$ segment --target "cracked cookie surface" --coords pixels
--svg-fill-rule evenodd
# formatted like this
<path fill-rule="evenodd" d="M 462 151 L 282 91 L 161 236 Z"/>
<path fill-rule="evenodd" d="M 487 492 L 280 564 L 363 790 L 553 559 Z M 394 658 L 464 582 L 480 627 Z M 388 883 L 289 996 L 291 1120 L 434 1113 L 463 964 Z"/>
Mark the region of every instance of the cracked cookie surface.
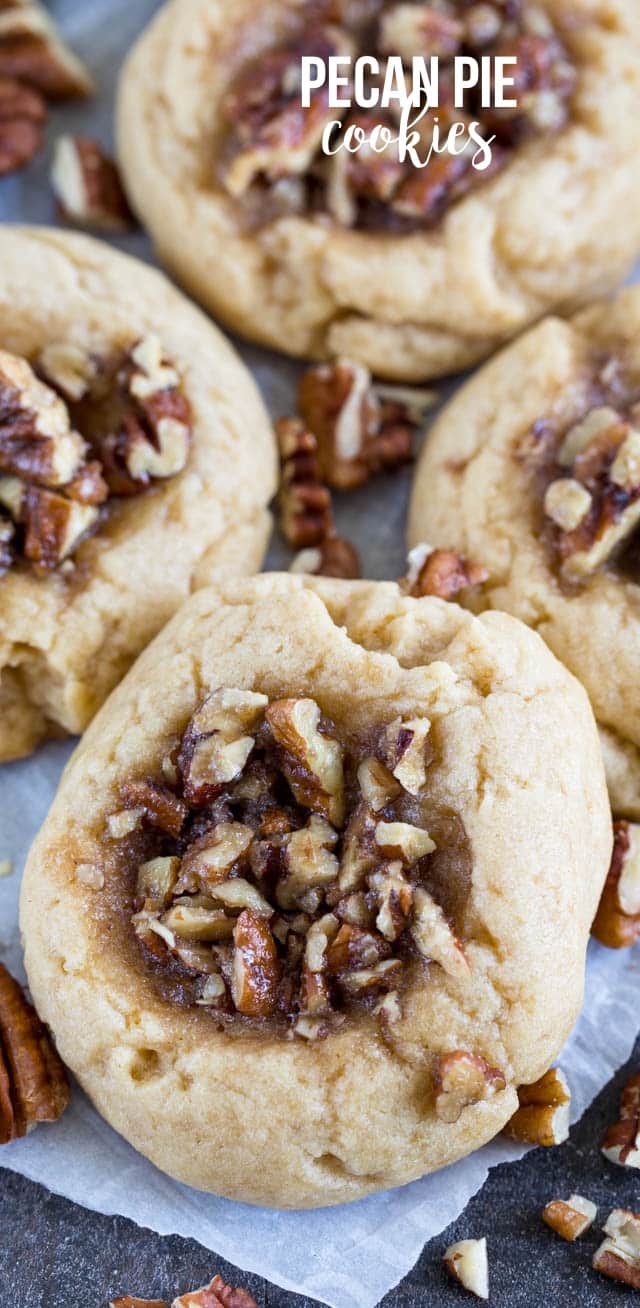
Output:
<path fill-rule="evenodd" d="M 515 1111 L 518 1084 L 533 1082 L 553 1060 L 579 1012 L 589 929 L 612 848 L 610 821 L 597 735 L 584 693 L 533 632 L 501 613 L 477 617 L 440 600 L 406 598 L 394 584 L 307 579 L 274 574 L 227 584 L 195 594 L 143 654 L 91 725 L 69 765 L 25 873 L 21 911 L 30 984 L 41 1015 L 54 1030 L 60 1052 L 107 1120 L 161 1168 L 191 1185 L 247 1201 L 291 1208 L 337 1203 L 415 1178 L 459 1158 L 495 1135 Z"/>
<path fill-rule="evenodd" d="M 632 287 L 611 303 L 598 303 L 567 322 L 547 319 L 479 371 L 447 407 L 428 436 L 414 485 L 409 528 L 410 545 L 423 541 L 467 552 L 489 575 L 470 607 L 503 609 L 533 626 L 587 689 L 600 729 L 613 811 L 616 818 L 640 818 L 640 705 L 636 688 L 640 643 L 640 566 L 638 559 L 640 498 L 639 425 L 640 419 L 640 291 Z"/>
<path fill-rule="evenodd" d="M 392 379 L 426 379 L 469 366 L 551 309 L 572 310 L 621 281 L 640 245 L 637 157 L 640 139 L 636 107 L 640 85 L 640 17 L 625 0 L 549 0 L 489 8 L 489 19 L 522 12 L 532 23 L 525 40 L 544 43 L 543 31 L 559 32 L 571 71 L 570 116 L 554 119 L 558 87 L 541 89 L 540 129 L 505 150 L 506 160 L 491 178 L 466 190 L 468 176 L 452 179 L 452 204 L 434 210 L 432 225 L 414 231 L 363 229 L 344 204 L 315 212 L 297 199 L 309 161 L 305 149 L 270 150 L 246 149 L 230 179 L 235 191 L 265 163 L 287 190 L 286 210 L 252 227 L 241 197 L 228 191 L 219 176 L 231 119 L 245 129 L 244 115 L 265 117 L 253 75 L 250 94 L 228 102 L 233 82 L 254 60 L 265 79 L 274 60 L 285 89 L 288 84 L 278 61 L 281 47 L 313 39 L 311 18 L 328 7 L 317 4 L 310 17 L 302 0 L 238 0 L 231 15 L 222 0 L 176 0 L 160 12 L 129 58 L 119 90 L 119 150 L 131 200 L 150 231 L 162 259 L 195 295 L 239 333 L 296 355 L 323 358 L 345 355 Z M 355 176 L 347 178 L 375 208 L 396 184 L 393 160 L 381 178 L 371 179 L 355 154 Z M 354 11 L 378 12 L 381 5 L 351 0 L 329 7 L 333 24 L 342 17 L 348 43 L 353 39 Z M 440 9 L 456 49 L 468 6 L 455 0 Z M 523 69 L 547 63 L 538 47 L 523 60 Z M 386 35 L 399 50 L 404 38 L 394 22 Z M 440 155 L 436 167 L 459 169 L 460 160 Z M 409 6 L 386 4 L 392 14 Z M 440 195 L 449 185 L 426 188 Z M 418 228 L 426 199 L 420 196 Z"/>
<path fill-rule="evenodd" d="M 47 735 L 81 731 L 139 652 L 194 589 L 228 574 L 250 572 L 260 565 L 271 524 L 266 506 L 275 486 L 275 449 L 268 419 L 246 369 L 220 334 L 159 274 L 97 242 L 47 229 L 4 228 L 0 261 L 0 393 L 0 760 L 27 754 Z"/>

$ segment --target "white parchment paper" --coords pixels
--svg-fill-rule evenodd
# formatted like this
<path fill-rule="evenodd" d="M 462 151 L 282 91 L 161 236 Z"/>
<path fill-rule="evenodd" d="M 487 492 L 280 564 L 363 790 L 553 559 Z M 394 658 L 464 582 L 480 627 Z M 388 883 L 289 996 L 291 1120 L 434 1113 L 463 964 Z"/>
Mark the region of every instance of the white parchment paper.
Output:
<path fill-rule="evenodd" d="M 3 1149 L 0 1163 L 83 1205 L 107 1214 L 118 1213 L 162 1234 L 176 1233 L 193 1238 L 242 1268 L 258 1273 L 282 1286 L 316 1298 L 336 1308 L 372 1308 L 414 1264 L 425 1242 L 449 1224 L 483 1183 L 491 1166 L 519 1157 L 522 1151 L 502 1139 L 435 1176 L 346 1207 L 308 1213 L 276 1213 L 206 1196 L 171 1181 L 140 1157 L 101 1120 L 78 1088 L 63 1120 Z M 639 949 L 616 955 L 592 943 L 589 953 L 585 1010 L 561 1060 L 572 1086 L 574 1121 L 630 1053 L 638 1025 Z M 78 130 L 111 144 L 113 88 L 123 55 L 158 6 L 153 0 L 59 0 L 50 7 L 95 74 L 100 91 L 94 105 L 63 108 L 53 114 L 50 142 L 60 130 Z M 18 927 L 19 880 L 28 848 L 45 816 L 71 745 L 52 743 L 29 760 L 0 769 L 0 859 L 12 859 L 13 875 L 0 881 L 0 957 L 19 977 L 24 977 Z M 403 570 L 403 528 L 409 473 L 378 483 L 343 500 L 338 509 L 339 523 L 360 547 L 366 576 L 395 577 Z M 6 221 L 53 222 L 56 212 L 47 186 L 47 155 L 20 177 L 6 180 L 0 187 L 0 217 Z M 243 347 L 241 352 L 254 371 L 274 413 L 291 409 L 295 366 L 255 349 Z M 142 233 L 117 241 L 121 247 L 150 260 L 153 255 Z M 287 553 L 276 543 L 269 557 L 270 566 L 286 565 Z"/>

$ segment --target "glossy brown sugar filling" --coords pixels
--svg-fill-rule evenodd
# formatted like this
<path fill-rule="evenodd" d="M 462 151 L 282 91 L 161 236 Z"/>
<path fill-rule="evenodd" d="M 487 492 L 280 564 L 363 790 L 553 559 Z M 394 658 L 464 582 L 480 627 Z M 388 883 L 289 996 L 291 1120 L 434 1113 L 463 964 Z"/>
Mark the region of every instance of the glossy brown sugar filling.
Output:
<path fill-rule="evenodd" d="M 73 556 L 81 542 L 100 529 L 118 500 L 146 493 L 154 484 L 178 474 L 186 465 L 191 437 L 191 411 L 178 374 L 155 336 L 148 336 L 125 348 L 101 357 L 70 345 L 52 343 L 31 361 L 0 350 L 0 576 L 10 569 L 27 568 L 43 576 L 56 570 L 67 576 L 74 572 Z"/>
<path fill-rule="evenodd" d="M 219 689 L 203 702 L 155 777 L 126 781 L 121 788 L 122 808 L 108 817 L 108 830 L 122 867 L 138 959 L 168 1000 L 208 1009 L 221 1027 L 269 1029 L 284 1037 L 317 1040 L 359 1014 L 373 1014 L 382 1024 L 399 1019 L 407 986 L 435 966 L 456 977 L 468 974 L 467 958 L 456 927 L 462 920 L 470 883 L 470 853 L 462 822 L 453 812 L 444 812 L 429 799 L 429 769 L 434 757 L 429 720 L 418 717 L 379 724 L 360 736 L 326 719 L 313 698 L 277 699 L 235 689 Z"/>

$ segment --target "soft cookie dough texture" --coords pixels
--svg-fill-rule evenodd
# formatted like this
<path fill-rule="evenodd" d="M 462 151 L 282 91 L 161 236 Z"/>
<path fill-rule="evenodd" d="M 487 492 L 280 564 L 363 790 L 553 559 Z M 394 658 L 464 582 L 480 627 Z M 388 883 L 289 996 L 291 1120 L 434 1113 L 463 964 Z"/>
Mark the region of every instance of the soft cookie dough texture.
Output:
<path fill-rule="evenodd" d="M 17 567 L 0 580 L 0 760 L 28 754 L 42 737 L 55 732 L 80 732 L 141 650 L 194 589 L 233 572 L 251 572 L 260 566 L 271 522 L 265 507 L 275 486 L 275 456 L 269 422 L 251 378 L 221 334 L 158 273 L 91 239 L 46 230 L 4 228 L 0 245 L 0 347 L 31 358 L 51 342 L 65 342 L 104 355 L 149 333 L 156 333 L 178 369 L 192 409 L 193 439 L 186 470 L 140 497 L 118 503 L 106 524 L 75 552 L 76 580 L 52 574 L 43 578 Z"/>
<path fill-rule="evenodd" d="M 579 69 L 571 123 L 557 135 L 524 142 L 503 172 L 455 204 L 434 229 L 401 236 L 351 231 L 321 218 L 288 215 L 259 230 L 243 230 L 238 205 L 220 188 L 215 176 L 222 138 L 221 100 L 239 65 L 305 25 L 305 0 L 174 0 L 161 10 L 130 56 L 121 81 L 118 114 L 119 152 L 131 201 L 155 241 L 160 256 L 186 287 L 222 320 L 243 335 L 299 356 L 350 356 L 386 377 L 411 380 L 441 375 L 473 364 L 550 309 L 571 310 L 620 283 L 640 245 L 640 9 L 628 0 L 542 0 L 551 17 L 567 21 L 566 41 Z"/>
<path fill-rule="evenodd" d="M 612 303 L 599 303 L 567 322 L 548 318 L 490 362 L 460 390 L 429 434 L 415 479 L 409 526 L 409 542 L 452 547 L 486 566 L 490 574 L 481 594 L 487 606 L 512 613 L 534 628 L 587 689 L 600 728 L 613 810 L 618 817 L 640 818 L 640 696 L 637 689 L 640 660 L 640 585 L 605 569 L 594 574 L 578 589 L 569 591 L 559 583 L 537 529 L 540 495 L 535 471 L 515 455 L 519 444 L 535 422 L 552 416 L 562 430 L 578 419 L 584 400 L 584 379 L 594 358 L 619 358 L 624 373 L 635 386 L 640 385 L 640 289 L 631 288 Z"/>
<path fill-rule="evenodd" d="M 23 886 L 21 917 L 30 985 L 41 1016 L 52 1026 L 61 1054 L 108 1121 L 165 1171 L 185 1182 L 237 1199 L 276 1206 L 314 1206 L 350 1200 L 442 1167 L 494 1137 L 517 1107 L 516 1087 L 541 1075 L 559 1051 L 581 1006 L 586 943 L 611 852 L 610 820 L 597 736 L 585 694 L 534 633 L 501 613 L 478 617 L 437 599 L 407 599 L 393 583 L 352 583 L 271 575 L 199 592 L 148 648 L 97 716 L 69 764 L 50 814 L 31 852 Z M 114 920 L 108 903 L 117 889 L 104 826 L 124 778 L 148 774 L 208 691 L 225 684 L 276 696 L 312 695 L 331 718 L 356 730 L 402 715 L 428 715 L 436 749 L 427 784 L 435 802 L 460 814 L 471 844 L 473 869 L 461 925 L 472 973 L 455 981 L 434 964 L 403 1000 L 403 1015 L 387 1044 L 374 1020 L 363 1016 L 316 1043 L 222 1032 L 203 1009 L 180 1010 L 163 1000 L 138 964 L 126 911 Z M 433 1056 L 462 1047 L 504 1071 L 506 1088 L 446 1125 L 433 1111 Z M 73 877 L 80 862 L 104 872 L 104 890 L 91 889 Z"/>

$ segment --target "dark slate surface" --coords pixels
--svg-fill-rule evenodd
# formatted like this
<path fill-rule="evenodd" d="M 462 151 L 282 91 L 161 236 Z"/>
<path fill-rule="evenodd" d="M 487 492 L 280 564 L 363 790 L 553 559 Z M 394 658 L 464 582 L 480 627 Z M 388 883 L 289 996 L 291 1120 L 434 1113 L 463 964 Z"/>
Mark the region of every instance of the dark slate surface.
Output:
<path fill-rule="evenodd" d="M 439 1259 L 446 1245 L 456 1239 L 488 1236 L 491 1284 L 490 1301 L 493 1308 L 618 1308 L 640 1302 L 640 1296 L 593 1273 L 590 1259 L 601 1237 L 598 1226 L 574 1244 L 567 1244 L 541 1224 L 540 1212 L 546 1201 L 578 1192 L 598 1203 L 602 1222 L 613 1206 L 640 1209 L 640 1172 L 611 1166 L 601 1155 L 598 1147 L 605 1127 L 616 1119 L 620 1089 L 629 1075 L 640 1066 L 640 1039 L 629 1064 L 601 1094 L 562 1148 L 531 1151 L 521 1162 L 496 1169 L 459 1219 L 426 1247 L 416 1267 L 401 1285 L 382 1301 L 386 1308 L 455 1308 L 456 1304 L 478 1302 L 449 1282 Z M 105 1308 L 111 1296 L 127 1292 L 147 1297 L 172 1297 L 204 1283 L 218 1270 L 229 1282 L 250 1288 L 261 1308 L 311 1308 L 314 1301 L 290 1294 L 230 1266 L 191 1240 L 159 1237 L 125 1220 L 100 1216 L 82 1209 L 3 1169 L 0 1173 L 0 1308 Z"/>

